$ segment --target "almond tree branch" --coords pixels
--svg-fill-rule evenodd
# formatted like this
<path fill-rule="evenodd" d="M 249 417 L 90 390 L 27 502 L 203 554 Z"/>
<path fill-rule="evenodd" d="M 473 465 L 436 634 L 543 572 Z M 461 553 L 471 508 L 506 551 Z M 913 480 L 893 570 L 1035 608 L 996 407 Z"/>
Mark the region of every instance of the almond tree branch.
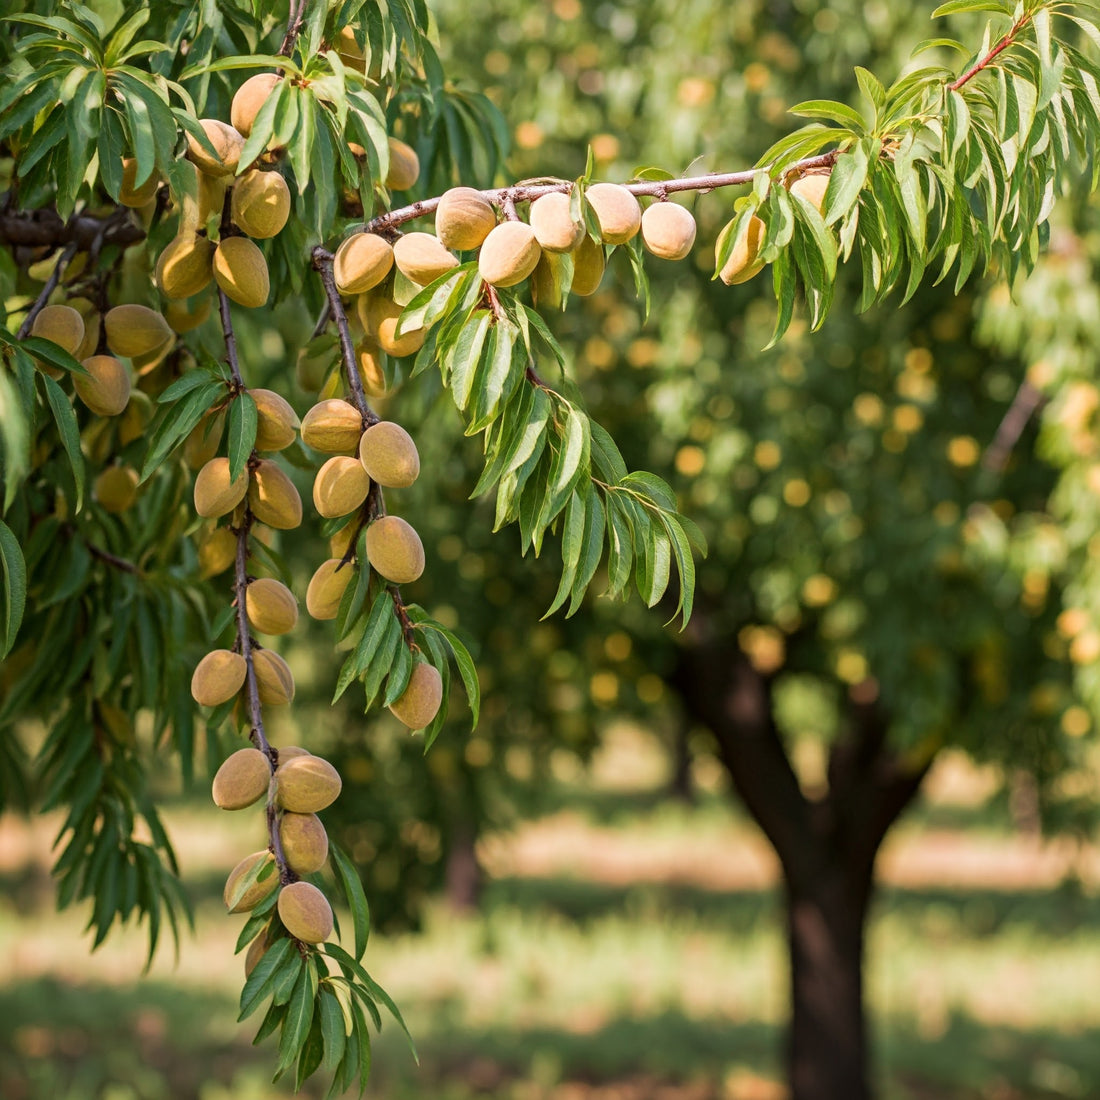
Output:
<path fill-rule="evenodd" d="M 78 250 L 76 242 L 70 242 L 65 249 L 55 265 L 48 279 L 18 330 L 16 338 L 20 340 L 25 339 L 30 333 L 36 318 L 47 303 L 50 296 L 56 288 L 71 260 Z"/>

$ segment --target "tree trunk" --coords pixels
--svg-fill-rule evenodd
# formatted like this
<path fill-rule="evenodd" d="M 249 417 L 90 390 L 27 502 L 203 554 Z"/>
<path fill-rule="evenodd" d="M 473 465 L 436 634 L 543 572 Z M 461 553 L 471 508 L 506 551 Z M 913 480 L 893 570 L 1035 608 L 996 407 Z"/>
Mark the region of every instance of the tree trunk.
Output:
<path fill-rule="evenodd" d="M 479 904 L 483 880 L 482 871 L 476 854 L 476 832 L 469 824 L 461 823 L 453 827 L 446 855 L 445 879 L 447 901 L 454 912 L 467 912 L 475 910 Z"/>
<path fill-rule="evenodd" d="M 672 677 L 687 713 L 715 734 L 720 756 L 741 798 L 776 850 L 782 867 L 786 891 L 790 964 L 791 1016 L 787 1048 L 791 1100 L 871 1100 L 862 971 L 865 923 L 872 895 L 874 861 L 885 834 L 916 793 L 930 761 L 915 769 L 907 768 L 887 747 L 888 720 L 877 703 L 877 688 L 871 680 L 849 692 L 847 729 L 830 748 L 828 793 L 816 800 L 803 794 L 776 724 L 769 677 L 755 670 L 731 637 L 707 637 L 698 611 L 690 629 L 697 631 Z"/>
<path fill-rule="evenodd" d="M 868 1100 L 866 1033 L 863 1006 L 862 967 L 866 893 L 863 898 L 854 896 L 846 878 L 830 868 L 823 868 L 819 878 L 803 884 L 787 883 L 787 905 L 790 963 L 791 1015 L 788 1048 L 788 1065 L 792 1097 L 796 1100 Z"/>

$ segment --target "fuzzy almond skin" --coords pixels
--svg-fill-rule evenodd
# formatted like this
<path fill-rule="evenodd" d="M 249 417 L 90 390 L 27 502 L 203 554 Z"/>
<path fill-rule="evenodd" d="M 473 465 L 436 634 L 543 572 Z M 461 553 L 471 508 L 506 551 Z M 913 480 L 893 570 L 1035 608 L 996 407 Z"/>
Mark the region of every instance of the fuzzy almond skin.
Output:
<path fill-rule="evenodd" d="M 256 74 L 245 81 L 233 96 L 230 109 L 230 123 L 246 139 L 250 134 L 256 117 L 270 95 L 282 79 L 277 73 L 269 72 Z"/>
<path fill-rule="evenodd" d="M 597 183 L 586 189 L 585 196 L 599 223 L 603 242 L 613 245 L 625 244 L 637 234 L 641 225 L 642 211 L 637 198 L 622 185 L 607 183 Z"/>
<path fill-rule="evenodd" d="M 533 272 L 541 255 L 541 249 L 531 226 L 520 221 L 506 221 L 495 227 L 488 236 L 483 244 L 478 258 L 479 274 L 485 282 L 493 286 L 506 288 L 519 284 Z"/>
<path fill-rule="evenodd" d="M 251 943 L 246 953 L 244 965 L 246 979 L 249 977 L 269 947 L 267 940 L 267 929 L 265 928 Z"/>
<path fill-rule="evenodd" d="M 273 578 L 259 578 L 249 583 L 245 593 L 247 617 L 254 629 L 261 633 L 276 636 L 288 633 L 296 625 L 298 618 L 298 602 L 291 591 L 281 582 Z"/>
<path fill-rule="evenodd" d="M 329 806 L 338 796 L 342 787 L 342 782 L 338 772 L 327 760 L 313 755 L 306 755 L 293 758 L 281 764 L 276 773 L 278 800 L 283 809 L 296 813 L 317 813 Z"/>
<path fill-rule="evenodd" d="M 179 301 L 170 301 L 165 308 L 165 318 L 172 330 L 177 334 L 184 334 L 193 330 L 206 321 L 211 312 L 211 298 L 207 296 L 194 303 L 190 303 Z"/>
<path fill-rule="evenodd" d="M 570 293 L 580 296 L 591 296 L 598 288 L 605 272 L 606 260 L 602 245 L 586 235 L 574 254 L 574 273 Z"/>
<path fill-rule="evenodd" d="M 759 257 L 759 252 L 766 230 L 765 223 L 754 214 L 745 225 L 738 237 L 728 259 L 719 273 L 719 278 L 727 285 L 737 285 L 747 281 L 763 270 L 764 262 Z M 723 231 L 716 244 L 716 249 L 720 249 L 726 235 Z"/>
<path fill-rule="evenodd" d="M 98 475 L 93 484 L 93 494 L 95 498 L 105 510 L 113 514 L 121 514 L 130 508 L 136 500 L 139 480 L 137 471 L 127 466 L 111 466 Z"/>
<path fill-rule="evenodd" d="M 331 620 L 336 618 L 343 596 L 354 574 L 353 566 L 335 557 L 322 563 L 312 576 L 307 588 L 306 599 L 307 610 L 311 617 L 317 620 Z"/>
<path fill-rule="evenodd" d="M 479 248 L 496 224 L 496 212 L 491 203 L 474 188 L 461 186 L 447 190 L 441 197 L 435 213 L 435 227 L 437 236 L 446 248 L 458 251 L 467 251 Z"/>
<path fill-rule="evenodd" d="M 547 194 L 535 200 L 530 207 L 530 223 L 540 246 L 545 251 L 557 253 L 571 252 L 579 245 L 586 231 L 583 223 L 574 223 L 570 213 L 570 195 L 561 192 Z"/>
<path fill-rule="evenodd" d="M 290 530 L 298 527 L 302 521 L 302 502 L 297 489 L 282 469 L 273 460 L 261 459 L 254 470 L 248 492 L 251 510 L 261 522 L 280 530 Z"/>
<path fill-rule="evenodd" d="M 195 232 L 207 229 L 211 218 L 216 215 L 219 220 L 224 207 L 225 194 L 231 178 L 227 176 L 213 176 L 201 171 L 189 160 L 179 165 L 183 171 L 190 169 L 192 188 L 182 190 L 178 196 L 174 196 L 179 204 L 180 217 L 178 233 Z"/>
<path fill-rule="evenodd" d="M 420 459 L 415 443 L 407 431 L 395 422 L 381 421 L 364 430 L 359 442 L 359 459 L 370 479 L 385 488 L 402 488 L 411 486 L 416 480 L 420 471 Z"/>
<path fill-rule="evenodd" d="M 424 232 L 410 232 L 399 238 L 393 247 L 394 263 L 403 274 L 419 286 L 426 286 L 458 265 L 458 260 L 435 235 Z"/>
<path fill-rule="evenodd" d="M 425 662 L 415 664 L 408 684 L 402 695 L 390 705 L 389 709 L 395 717 L 410 729 L 415 730 L 422 729 L 429 725 L 438 712 L 442 699 L 442 680 L 440 672 L 433 666 Z"/>
<path fill-rule="evenodd" d="M 252 654 L 260 702 L 265 705 L 276 706 L 288 705 L 294 698 L 295 686 L 292 674 L 288 664 L 280 655 L 269 649 L 255 649 Z"/>
<path fill-rule="evenodd" d="M 277 906 L 280 919 L 290 935 L 304 943 L 322 943 L 332 934 L 334 924 L 331 906 L 321 891 L 311 883 L 300 881 L 284 887 L 280 893 Z"/>
<path fill-rule="evenodd" d="M 421 576 L 425 567 L 425 557 L 423 545 L 415 529 L 403 519 L 396 516 L 384 516 L 374 521 L 366 530 L 366 550 L 370 566 L 384 578 L 396 584 L 412 583 Z"/>
<path fill-rule="evenodd" d="M 423 346 L 428 332 L 423 328 L 404 331 L 398 336 L 397 329 L 404 308 L 387 296 L 376 294 L 367 294 L 358 298 L 357 307 L 360 319 L 368 335 L 373 336 L 383 351 L 395 357 L 404 357 L 415 353 Z"/>
<path fill-rule="evenodd" d="M 148 178 L 144 180 L 140 186 L 135 186 L 137 170 L 137 163 L 136 158 L 122 158 L 122 180 L 120 188 L 119 199 L 120 204 L 127 207 L 136 209 L 144 206 L 152 200 L 161 182 L 154 171 Z"/>
<path fill-rule="evenodd" d="M 389 148 L 389 168 L 385 181 L 385 186 L 388 190 L 405 191 L 415 186 L 420 174 L 419 158 L 414 149 L 406 143 L 391 136 L 388 140 Z"/>
<path fill-rule="evenodd" d="M 204 536 L 198 545 L 198 559 L 201 579 L 208 579 L 225 571 L 235 563 L 237 540 L 229 528 L 218 528 Z"/>
<path fill-rule="evenodd" d="M 155 282 L 166 298 L 173 300 L 185 299 L 198 293 L 207 287 L 213 278 L 212 263 L 216 245 L 206 238 L 187 233 L 177 236 L 167 245 L 158 258 L 155 270 Z"/>
<path fill-rule="evenodd" d="M 325 518 L 334 518 L 348 514 L 358 509 L 366 499 L 370 489 L 370 479 L 359 460 L 348 456 L 337 455 L 327 460 L 318 471 L 313 486 L 313 500 L 318 513 Z"/>
<path fill-rule="evenodd" d="M 217 807 L 227 810 L 239 810 L 252 805 L 266 794 L 272 774 L 270 763 L 264 753 L 254 748 L 242 748 L 229 756 L 218 769 L 212 784 L 212 797 Z"/>
<path fill-rule="evenodd" d="M 201 172 L 214 177 L 232 177 L 236 172 L 244 143 L 244 136 L 232 126 L 217 119 L 202 119 L 198 122 L 216 152 L 215 157 L 189 133 L 187 135 L 188 157 Z"/>
<path fill-rule="evenodd" d="M 291 745 L 278 749 L 278 759 L 280 767 L 290 760 L 300 756 L 311 756 L 312 754 L 300 746 L 295 746 Z"/>
<path fill-rule="evenodd" d="M 641 232 L 643 244 L 650 253 L 660 258 L 671 260 L 681 260 L 690 253 L 696 238 L 696 223 L 690 211 L 670 200 L 649 205 L 642 215 Z"/>
<path fill-rule="evenodd" d="M 301 814 L 286 812 L 282 817 L 279 828 L 280 838 L 287 864 L 296 874 L 305 875 L 319 871 L 324 865 L 328 856 L 328 837 L 323 825 L 316 814 Z"/>
<path fill-rule="evenodd" d="M 333 275 L 338 288 L 343 294 L 360 294 L 372 289 L 383 281 L 393 267 L 394 253 L 391 244 L 379 235 L 360 232 L 345 239 L 336 251 L 333 262 Z"/>
<path fill-rule="evenodd" d="M 31 335 L 45 339 L 59 346 L 72 355 L 80 348 L 85 336 L 85 325 L 83 317 L 75 308 L 63 305 L 46 305 L 37 315 L 31 329 Z"/>
<path fill-rule="evenodd" d="M 196 702 L 203 706 L 216 707 L 234 697 L 244 684 L 247 672 L 246 662 L 241 655 L 226 649 L 216 649 L 204 657 L 199 663 L 192 677 L 191 692 Z"/>
<path fill-rule="evenodd" d="M 76 395 L 93 412 L 100 416 L 111 417 L 118 415 L 124 411 L 129 401 L 131 390 L 130 376 L 126 368 L 118 359 L 108 355 L 94 355 L 84 360 L 82 365 L 87 372 L 85 376 L 74 374 L 73 378 Z"/>
<path fill-rule="evenodd" d="M 222 438 L 227 413 L 222 410 L 213 414 L 207 414 L 188 435 L 184 443 L 183 453 L 185 461 L 191 470 L 199 470 L 216 455 Z"/>
<path fill-rule="evenodd" d="M 205 518 L 217 518 L 230 512 L 243 500 L 249 488 L 248 468 L 243 469 L 235 481 L 231 482 L 229 478 L 230 469 L 228 457 L 220 456 L 209 460 L 200 470 L 196 478 L 194 489 L 194 502 L 196 513 Z"/>
<path fill-rule="evenodd" d="M 802 175 L 790 186 L 790 193 L 804 198 L 814 206 L 819 213 L 823 213 L 823 208 L 830 177 L 830 172 Z"/>
<path fill-rule="evenodd" d="M 257 432 L 255 446 L 260 451 L 281 451 L 295 441 L 300 421 L 291 405 L 279 394 L 272 390 L 259 388 L 248 390 L 257 407 Z"/>
<path fill-rule="evenodd" d="M 291 197 L 289 188 L 283 176 L 278 171 L 263 171 L 254 169 L 247 172 L 237 180 L 233 187 L 231 198 L 231 219 L 248 237 L 256 239 L 269 239 L 276 236 L 287 224 L 291 208 Z"/>
<path fill-rule="evenodd" d="M 315 404 L 306 414 L 302 421 L 301 432 L 303 442 L 314 450 L 330 454 L 352 454 L 358 446 L 363 429 L 361 414 L 350 403 L 340 399 L 328 399 Z"/>
<path fill-rule="evenodd" d="M 173 339 L 174 335 L 166 320 L 160 313 L 140 304 L 123 304 L 113 308 L 106 313 L 103 320 L 108 348 L 114 355 L 132 359 L 155 352 Z"/>
<path fill-rule="evenodd" d="M 250 885 L 235 904 L 231 904 L 239 882 L 259 863 L 274 862 L 271 852 L 264 850 L 248 855 L 234 867 L 227 879 L 223 894 L 223 900 L 230 913 L 246 912 L 255 908 L 279 886 L 279 876 L 277 871 L 270 872 L 267 877 Z"/>
<path fill-rule="evenodd" d="M 232 301 L 247 308 L 259 308 L 266 304 L 270 291 L 270 282 L 267 264 L 262 252 L 252 241 L 245 237 L 229 237 L 219 242 L 213 257 L 213 273 L 216 283 Z"/>

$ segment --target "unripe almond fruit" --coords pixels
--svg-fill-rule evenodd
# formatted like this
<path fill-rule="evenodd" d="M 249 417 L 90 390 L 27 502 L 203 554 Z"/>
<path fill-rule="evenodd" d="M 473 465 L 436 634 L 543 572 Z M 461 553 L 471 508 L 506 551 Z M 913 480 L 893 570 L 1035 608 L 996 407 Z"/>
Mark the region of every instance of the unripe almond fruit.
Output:
<path fill-rule="evenodd" d="M 98 346 L 102 320 L 98 309 L 87 299 L 75 298 L 69 300 L 69 305 L 78 310 L 82 317 L 84 324 L 84 337 L 74 354 L 74 358 L 82 360 L 96 353 Z"/>
<path fill-rule="evenodd" d="M 194 232 L 207 229 L 210 219 L 216 215 L 219 221 L 223 210 L 227 187 L 231 181 L 229 176 L 213 176 L 201 171 L 188 160 L 180 166 L 183 171 L 190 170 L 191 188 L 182 190 L 178 198 L 180 208 L 179 233 Z"/>
<path fill-rule="evenodd" d="M 157 285 L 167 299 L 184 299 L 196 294 L 208 286 L 212 278 L 212 261 L 216 246 L 209 239 L 186 232 L 174 238 L 161 253 L 156 264 L 155 277 Z"/>
<path fill-rule="evenodd" d="M 183 453 L 185 461 L 192 470 L 199 470 L 216 455 L 222 439 L 227 412 L 223 409 L 215 413 L 209 413 L 203 417 L 188 435 L 184 442 Z"/>
<path fill-rule="evenodd" d="M 280 767 L 290 760 L 302 756 L 311 756 L 312 754 L 302 747 L 290 745 L 292 746 L 286 746 L 278 750 L 278 759 Z"/>
<path fill-rule="evenodd" d="M 238 884 L 259 864 L 274 863 L 274 858 L 269 851 L 263 850 L 247 856 L 234 867 L 227 879 L 223 894 L 223 900 L 230 913 L 248 912 L 255 908 L 279 886 L 279 874 L 274 868 L 265 878 L 253 882 L 234 903 L 234 897 L 238 890 Z"/>
<path fill-rule="evenodd" d="M 249 977 L 270 946 L 267 939 L 268 931 L 266 927 L 251 943 L 246 953 L 244 965 L 246 979 Z"/>
<path fill-rule="evenodd" d="M 302 441 L 315 450 L 331 454 L 351 454 L 357 449 L 363 429 L 361 414 L 349 403 L 339 399 L 329 399 L 317 403 L 306 413 L 301 426 Z"/>
<path fill-rule="evenodd" d="M 120 204 L 129 208 L 139 208 L 144 206 L 154 197 L 160 181 L 154 170 L 140 185 L 136 187 L 137 165 L 136 159 L 127 157 L 122 159 L 122 181 L 120 187 L 119 200 Z"/>
<path fill-rule="evenodd" d="M 324 562 L 314 573 L 307 588 L 306 597 L 307 612 L 316 620 L 328 620 L 335 619 L 345 592 L 354 575 L 354 570 L 351 564 L 334 557 Z"/>
<path fill-rule="evenodd" d="M 389 169 L 384 182 L 388 190 L 404 191 L 413 187 L 419 178 L 420 168 L 418 155 L 412 147 L 398 139 L 392 137 L 388 138 L 389 149 Z"/>
<path fill-rule="evenodd" d="M 736 285 L 747 281 L 756 275 L 764 266 L 764 261 L 759 258 L 759 251 L 765 235 L 766 229 L 765 223 L 754 214 L 743 227 L 726 262 L 719 273 L 719 278 L 727 285 Z M 734 223 L 730 223 L 719 237 L 716 246 L 716 251 L 720 251 L 727 234 Z"/>
<path fill-rule="evenodd" d="M 420 469 L 419 455 L 413 439 L 404 428 L 393 422 L 381 421 L 366 429 L 359 442 L 359 458 L 369 478 L 384 487 L 401 488 L 411 486 L 417 479 Z"/>
<path fill-rule="evenodd" d="M 191 692 L 194 699 L 202 706 L 216 707 L 233 698 L 244 684 L 247 672 L 246 660 L 239 654 L 227 649 L 216 649 L 206 655 L 197 665 L 192 677 Z"/>
<path fill-rule="evenodd" d="M 259 308 L 266 304 L 270 292 L 269 271 L 261 249 L 246 237 L 230 237 L 220 240 L 213 257 L 213 276 L 218 285 L 232 301 L 248 308 Z"/>
<path fill-rule="evenodd" d="M 123 304 L 110 309 L 105 315 L 103 320 L 108 348 L 114 355 L 133 359 L 156 352 L 174 340 L 174 335 L 166 320 L 159 312 L 139 304 Z"/>
<path fill-rule="evenodd" d="M 284 887 L 279 894 L 277 906 L 280 919 L 291 936 L 304 943 L 322 943 L 332 934 L 334 923 L 331 906 L 321 891 L 311 883 L 300 881 Z"/>
<path fill-rule="evenodd" d="M 267 793 L 273 770 L 266 755 L 256 748 L 243 748 L 231 754 L 221 765 L 215 775 L 212 786 L 212 798 L 218 807 L 225 810 L 239 810 L 252 805 Z"/>
<path fill-rule="evenodd" d="M 124 447 L 143 436 L 154 415 L 154 407 L 147 394 L 132 389 L 130 399 L 118 422 L 118 442 Z"/>
<path fill-rule="evenodd" d="M 248 492 L 251 509 L 259 521 L 280 530 L 289 530 L 298 527 L 302 520 L 302 502 L 297 489 L 282 469 L 271 460 L 261 459 L 254 470 Z"/>
<path fill-rule="evenodd" d="M 217 119 L 200 119 L 199 123 L 217 155 L 213 155 L 189 133 L 187 135 L 188 157 L 202 172 L 215 177 L 232 176 L 236 173 L 245 138 L 233 127 Z"/>
<path fill-rule="evenodd" d="M 196 478 L 194 489 L 194 503 L 197 514 L 205 518 L 216 518 L 231 512 L 244 498 L 249 489 L 249 476 L 247 467 L 243 468 L 234 481 L 230 481 L 230 466 L 228 457 L 220 456 L 208 461 L 200 470 Z"/>
<path fill-rule="evenodd" d="M 394 261 L 399 270 L 413 282 L 423 287 L 458 266 L 458 259 L 432 234 L 424 232 L 412 232 L 401 236 L 393 246 Z"/>
<path fill-rule="evenodd" d="M 571 203 L 569 194 L 556 192 L 539 197 L 531 204 L 529 217 L 531 226 L 542 249 L 551 252 L 560 253 L 573 251 L 580 243 L 586 232 L 584 223 L 574 223 L 570 210 Z"/>
<path fill-rule="evenodd" d="M 355 348 L 357 369 L 366 394 L 372 397 L 379 397 L 385 394 L 388 388 L 388 383 L 384 366 L 384 356 L 380 347 L 370 337 L 365 337 Z"/>
<path fill-rule="evenodd" d="M 441 197 L 435 213 L 435 227 L 437 236 L 446 248 L 461 251 L 466 251 L 479 248 L 496 224 L 496 213 L 491 203 L 474 188 L 461 186 L 446 191 Z"/>
<path fill-rule="evenodd" d="M 597 183 L 586 189 L 585 196 L 599 223 L 602 240 L 608 244 L 617 245 L 626 243 L 638 233 L 641 223 L 642 211 L 636 197 L 622 185 L 607 183 Z"/>
<path fill-rule="evenodd" d="M 331 536 L 329 540 L 330 553 L 333 558 L 344 560 L 348 556 L 352 546 L 353 539 L 357 537 L 359 529 L 355 523 L 350 522 Z"/>
<path fill-rule="evenodd" d="M 370 488 L 370 479 L 358 458 L 337 455 L 327 460 L 317 472 L 313 487 L 313 501 L 318 513 L 325 518 L 334 518 L 348 514 L 358 509 L 366 499 Z"/>
<path fill-rule="evenodd" d="M 586 236 L 573 254 L 574 270 L 570 293 L 580 296 L 588 296 L 594 293 L 599 286 L 605 270 L 606 261 L 603 246 L 590 237 Z"/>
<path fill-rule="evenodd" d="M 108 355 L 94 355 L 82 362 L 87 375 L 74 374 L 73 378 L 75 393 L 90 410 L 100 416 L 116 416 L 125 409 L 130 397 L 131 387 L 130 377 L 126 368 L 118 359 Z"/>
<path fill-rule="evenodd" d="M 287 812 L 282 815 L 279 827 L 280 838 L 287 864 L 296 874 L 305 875 L 319 871 L 327 860 L 328 852 L 328 837 L 323 825 L 316 814 L 302 814 Z"/>
<path fill-rule="evenodd" d="M 367 556 L 371 566 L 384 578 L 396 584 L 411 583 L 420 577 L 425 567 L 425 555 L 422 543 L 414 528 L 403 519 L 395 516 L 383 516 L 375 521 L 367 528 L 366 539 Z"/>
<path fill-rule="evenodd" d="M 562 255 L 544 250 L 536 267 L 530 278 L 530 286 L 532 301 L 536 308 L 560 309 L 562 302 L 561 268 Z"/>
<path fill-rule="evenodd" d="M 256 631 L 263 634 L 281 635 L 293 630 L 298 618 L 298 602 L 292 592 L 278 580 L 271 578 L 261 578 L 251 581 L 246 590 L 246 608 L 248 620 Z"/>
<path fill-rule="evenodd" d="M 671 201 L 662 201 L 651 205 L 642 213 L 641 232 L 643 243 L 647 250 L 657 257 L 672 260 L 684 259 L 690 252 L 696 239 L 696 223 L 689 210 Z"/>
<path fill-rule="evenodd" d="M 165 306 L 164 315 L 172 331 L 178 334 L 184 334 L 193 330 L 207 320 L 211 312 L 211 299 L 208 295 L 196 302 L 171 301 Z"/>
<path fill-rule="evenodd" d="M 257 406 L 257 432 L 255 446 L 258 451 L 279 451 L 284 449 L 296 440 L 299 420 L 291 405 L 280 394 L 268 389 L 249 389 L 249 393 Z"/>
<path fill-rule="evenodd" d="M 230 123 L 244 138 L 249 136 L 256 117 L 266 101 L 281 79 L 277 73 L 270 72 L 256 74 L 245 81 L 233 96 L 230 109 Z"/>
<path fill-rule="evenodd" d="M 511 287 L 521 282 L 533 272 L 541 255 L 541 250 L 531 225 L 518 221 L 506 221 L 495 227 L 490 233 L 483 244 L 478 257 L 479 273 L 485 282 L 497 287 Z"/>
<path fill-rule="evenodd" d="M 31 329 L 31 335 L 48 340 L 73 355 L 80 347 L 85 337 L 85 326 L 84 319 L 78 311 L 70 306 L 62 305 L 46 305 L 37 314 Z"/>
<path fill-rule="evenodd" d="M 98 475 L 93 484 L 93 496 L 107 512 L 114 514 L 121 514 L 130 508 L 136 499 L 139 480 L 137 471 L 128 466 L 113 466 L 106 469 Z"/>
<path fill-rule="evenodd" d="M 277 799 L 282 808 L 297 813 L 317 813 L 329 806 L 338 796 L 342 787 L 342 782 L 338 773 L 331 763 L 316 755 L 305 755 L 290 759 L 280 765 L 276 773 Z"/>
<path fill-rule="evenodd" d="M 381 283 L 392 269 L 394 258 L 393 248 L 387 240 L 375 234 L 361 232 L 346 238 L 336 251 L 333 262 L 333 274 L 338 289 L 344 294 L 358 294 L 366 292 Z"/>
<path fill-rule="evenodd" d="M 231 216 L 234 223 L 250 238 L 267 239 L 274 237 L 285 227 L 291 210 L 291 195 L 285 180 L 279 172 L 253 169 L 245 173 L 234 183 L 231 198 Z"/>
<path fill-rule="evenodd" d="M 799 177 L 790 187 L 790 193 L 802 197 L 812 204 L 822 214 L 830 176 L 830 172 L 809 174 Z"/>
<path fill-rule="evenodd" d="M 418 662 L 413 668 L 407 687 L 400 697 L 391 704 L 389 708 L 392 714 L 411 730 L 422 729 L 429 725 L 438 712 L 442 698 L 442 678 L 440 672 L 432 665 L 425 662 Z"/>
<path fill-rule="evenodd" d="M 259 698 L 262 704 L 275 706 L 288 705 L 293 699 L 295 692 L 293 676 L 288 664 L 280 655 L 269 649 L 255 649 L 253 653 L 253 663 L 255 671 Z"/>
<path fill-rule="evenodd" d="M 421 328 L 396 334 L 403 307 L 387 296 L 376 294 L 360 296 L 357 303 L 357 309 L 365 330 L 387 354 L 399 357 L 415 354 L 423 345 L 428 332 Z"/>
<path fill-rule="evenodd" d="M 198 550 L 198 561 L 201 579 L 208 579 L 225 571 L 235 562 L 237 549 L 237 537 L 227 528 L 218 528 L 202 537 Z"/>

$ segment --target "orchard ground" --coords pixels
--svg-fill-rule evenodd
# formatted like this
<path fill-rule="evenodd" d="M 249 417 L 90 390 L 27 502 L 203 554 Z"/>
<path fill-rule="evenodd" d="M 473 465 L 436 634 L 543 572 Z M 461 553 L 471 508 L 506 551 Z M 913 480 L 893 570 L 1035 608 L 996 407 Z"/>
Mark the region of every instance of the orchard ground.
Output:
<path fill-rule="evenodd" d="M 784 947 L 775 867 L 765 842 L 716 788 L 717 775 L 697 764 L 700 800 L 693 808 L 666 799 L 665 757 L 642 732 L 618 729 L 588 775 L 559 768 L 557 810 L 482 843 L 489 877 L 481 916 L 455 917 L 439 903 L 430 910 L 424 934 L 373 939 L 366 962 L 404 1008 L 420 1048 L 422 1068 L 417 1072 L 393 1026 L 377 1042 L 372 1095 L 397 1100 L 473 1100 L 780 1100 L 779 1044 L 786 1008 Z M 1100 850 L 1028 835 L 989 775 L 949 755 L 936 767 L 921 805 L 893 832 L 880 861 L 882 892 L 870 929 L 868 983 L 876 1027 L 873 1052 L 883 1100 L 1046 1100 L 1100 1096 Z M 256 840 L 257 821 L 190 802 L 169 813 L 188 888 L 197 905 L 197 932 L 185 940 L 177 967 L 167 945 L 142 981 L 142 936 L 117 934 L 89 957 L 78 911 L 56 914 L 48 869 L 54 820 L 0 818 L 0 1094 L 7 1100 L 252 1100 L 291 1093 L 289 1085 L 269 1086 L 270 1051 L 248 1045 L 253 1029 L 235 1024 L 241 958 L 227 965 L 241 920 L 224 916 L 219 894 L 231 856 Z M 802 774 L 814 773 L 814 747 L 806 745 Z M 304 1094 L 319 1097 L 324 1087 L 314 1079 Z"/>

